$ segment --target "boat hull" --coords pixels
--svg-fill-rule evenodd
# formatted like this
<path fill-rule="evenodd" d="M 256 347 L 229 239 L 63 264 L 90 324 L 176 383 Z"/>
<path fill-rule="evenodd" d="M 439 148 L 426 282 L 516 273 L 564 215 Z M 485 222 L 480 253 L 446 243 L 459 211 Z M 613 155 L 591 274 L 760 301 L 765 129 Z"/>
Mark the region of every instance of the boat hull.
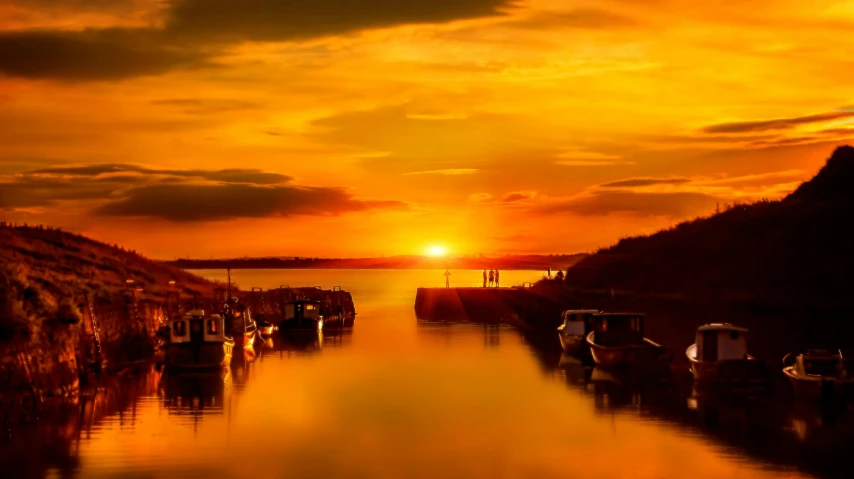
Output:
<path fill-rule="evenodd" d="M 854 399 L 854 378 L 846 378 L 846 379 L 822 377 L 808 377 L 798 376 L 794 370 L 794 367 L 790 366 L 783 369 L 783 372 L 792 385 L 795 395 L 800 399 L 810 401 L 817 401 L 834 397 L 843 397 L 848 400 Z"/>
<path fill-rule="evenodd" d="M 590 352 L 596 365 L 605 368 L 620 368 L 627 367 L 656 368 L 666 364 L 666 352 L 663 347 L 644 337 L 643 343 L 627 345 L 611 345 L 607 346 L 596 344 L 593 339 L 594 332 L 590 332 L 586 339 L 586 343 L 590 348 Z"/>
<path fill-rule="evenodd" d="M 690 364 L 696 387 L 702 388 L 707 387 L 725 387 L 765 389 L 769 387 L 771 382 L 771 375 L 766 363 L 763 361 L 749 356 L 745 359 L 739 359 L 715 361 L 697 361 L 695 354 L 696 348 L 694 344 L 685 351 Z"/>
<path fill-rule="evenodd" d="M 209 370 L 218 369 L 229 365 L 231 360 L 234 346 L 233 340 L 220 343 L 215 342 L 170 344 L 166 347 L 165 364 L 167 368 L 175 370 Z"/>
<path fill-rule="evenodd" d="M 282 330 L 295 330 L 318 331 L 322 331 L 324 323 L 324 319 L 303 319 L 300 321 L 296 319 L 289 319 L 281 321 L 280 328 Z"/>
<path fill-rule="evenodd" d="M 585 337 L 581 335 L 559 334 L 559 338 L 563 349 L 566 353 L 573 354 L 578 354 L 585 351 L 587 348 Z"/>

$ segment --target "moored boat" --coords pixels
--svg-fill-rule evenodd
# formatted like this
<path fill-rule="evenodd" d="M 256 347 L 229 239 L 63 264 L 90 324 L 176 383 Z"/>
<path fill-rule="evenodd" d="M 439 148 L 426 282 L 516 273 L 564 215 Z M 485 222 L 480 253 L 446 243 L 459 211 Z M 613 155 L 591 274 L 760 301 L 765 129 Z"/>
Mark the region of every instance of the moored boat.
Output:
<path fill-rule="evenodd" d="M 284 306 L 284 318 L 280 325 L 280 329 L 305 330 L 322 331 L 324 319 L 321 313 L 321 303 L 317 301 L 302 300 L 289 301 Z"/>
<path fill-rule="evenodd" d="M 567 310 L 562 313 L 562 323 L 557 329 L 562 347 L 565 352 L 572 354 L 577 354 L 583 351 L 586 347 L 585 338 L 592 330 L 593 326 L 593 315 L 598 314 L 599 310 Z"/>
<path fill-rule="evenodd" d="M 252 348 L 257 334 L 257 327 L 255 321 L 252 319 L 250 309 L 245 303 L 240 302 L 238 298 L 232 297 L 226 304 L 223 314 L 225 320 L 226 334 L 234 338 L 237 347 L 248 348 Z"/>
<path fill-rule="evenodd" d="M 169 326 L 170 333 L 169 342 L 166 346 L 164 361 L 167 368 L 174 369 L 215 369 L 227 366 L 230 362 L 234 345 L 234 340 L 226 335 L 224 319 L 219 315 L 206 316 L 203 310 L 195 310 L 171 320 Z"/>
<path fill-rule="evenodd" d="M 783 360 L 784 367 L 783 372 L 792 384 L 796 396 L 801 399 L 812 400 L 829 399 L 835 397 L 843 397 L 847 399 L 854 399 L 854 377 L 849 376 L 848 369 L 853 366 L 850 361 L 845 359 L 841 351 L 832 352 L 825 350 L 808 350 L 804 353 L 796 355 L 790 353 Z"/>
<path fill-rule="evenodd" d="M 637 313 L 601 313 L 592 315 L 593 323 L 593 328 L 587 336 L 586 341 L 589 346 L 593 359 L 597 365 L 605 368 L 628 367 L 635 367 L 643 369 L 660 367 L 667 364 L 667 356 L 665 348 L 644 336 L 644 327 L 645 315 Z"/>
<path fill-rule="evenodd" d="M 266 320 L 266 315 L 261 314 L 256 321 L 257 328 L 259 333 L 263 336 L 271 336 L 278 328 L 272 323 Z"/>
<path fill-rule="evenodd" d="M 764 388 L 770 385 L 770 372 L 765 362 L 748 354 L 747 329 L 729 324 L 714 323 L 701 326 L 697 330 L 695 343 L 686 349 L 686 355 L 690 364 L 696 387 L 718 387 L 722 386 L 744 388 Z"/>

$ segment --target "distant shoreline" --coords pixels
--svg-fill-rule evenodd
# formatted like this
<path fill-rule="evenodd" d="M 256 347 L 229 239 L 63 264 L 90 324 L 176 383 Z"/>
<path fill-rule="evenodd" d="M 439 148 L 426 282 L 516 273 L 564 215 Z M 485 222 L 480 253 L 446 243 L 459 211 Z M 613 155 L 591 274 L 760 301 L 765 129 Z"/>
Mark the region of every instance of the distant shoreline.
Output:
<path fill-rule="evenodd" d="M 496 258 L 474 257 L 443 258 L 414 256 L 400 256 L 384 258 L 257 258 L 197 260 L 193 259 L 181 259 L 173 261 L 164 261 L 163 263 L 186 270 L 225 269 L 259 269 L 282 270 L 317 269 L 387 270 L 435 270 L 439 269 L 474 270 L 492 269 L 537 271 L 565 269 L 581 260 L 586 254 L 568 255 L 510 255 Z"/>

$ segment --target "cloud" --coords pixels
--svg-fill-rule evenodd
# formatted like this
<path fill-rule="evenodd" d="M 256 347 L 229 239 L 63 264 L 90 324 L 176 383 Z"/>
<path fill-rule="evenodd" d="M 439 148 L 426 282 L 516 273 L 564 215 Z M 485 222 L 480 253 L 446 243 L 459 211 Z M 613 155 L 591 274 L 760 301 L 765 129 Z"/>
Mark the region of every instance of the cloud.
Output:
<path fill-rule="evenodd" d="M 112 81 L 135 77 L 162 74 L 176 69 L 212 66 L 212 60 L 228 46 L 248 41 L 290 41 L 414 23 L 440 23 L 455 20 L 501 15 L 503 10 L 515 4 L 515 0 L 363 0 L 249 0 L 240 2 L 231 0 L 165 0 L 162 4 L 162 28 L 93 28 L 75 31 L 55 30 L 13 30 L 0 32 L 0 74 L 15 77 L 53 79 L 67 81 Z M 139 6 L 137 2 L 120 1 L 118 9 L 112 1 L 74 0 L 80 11 L 129 9 Z M 67 3 L 43 0 L 24 2 L 32 10 L 73 11 Z"/>
<path fill-rule="evenodd" d="M 794 128 L 800 125 L 825 122 L 830 121 L 854 117 L 854 111 L 836 111 L 798 117 L 773 119 L 767 120 L 724 123 L 707 126 L 701 130 L 705 133 L 743 133 L 776 130 L 785 130 Z"/>
<path fill-rule="evenodd" d="M 609 161 L 587 160 L 561 160 L 553 162 L 557 165 L 563 166 L 580 167 L 584 167 L 591 166 L 595 167 L 602 166 L 629 165 L 635 164 L 634 162 L 628 161 Z"/>
<path fill-rule="evenodd" d="M 110 202 L 97 208 L 94 213 L 105 216 L 138 217 L 152 217 L 177 222 L 215 221 L 242 218 L 284 217 L 298 215 L 325 216 L 382 208 L 404 208 L 405 204 L 394 201 L 365 201 L 356 199 L 344 189 L 330 188 L 283 186 L 268 187 L 242 184 L 199 185 L 195 184 L 148 185 L 128 191 L 123 199 Z"/>
<path fill-rule="evenodd" d="M 52 31 L 0 31 L 0 74 L 28 78 L 50 78 L 72 81 L 117 80 L 130 77 L 161 74 L 179 67 L 196 67 L 208 64 L 208 55 L 200 50 L 183 48 L 164 43 L 156 30 L 115 28 L 72 32 Z"/>
<path fill-rule="evenodd" d="M 700 193 L 683 192 L 663 193 L 646 193 L 627 191 L 593 191 L 567 199 L 541 205 L 538 209 L 542 213 L 569 213 L 586 216 L 598 216 L 619 213 L 643 216 L 663 216 L 675 218 L 683 218 L 713 209 L 720 200 L 712 196 Z"/>
<path fill-rule="evenodd" d="M 291 181 L 291 177 L 276 173 L 266 172 L 256 169 L 191 170 L 152 169 L 129 164 L 97 164 L 93 165 L 53 167 L 30 171 L 30 174 L 39 175 L 58 175 L 94 177 L 118 173 L 136 173 L 144 175 L 160 175 L 179 178 L 195 178 L 230 183 L 250 183 L 264 185 L 269 185 L 283 183 Z"/>
<path fill-rule="evenodd" d="M 536 197 L 538 193 L 531 191 L 518 191 L 514 192 L 508 193 L 502 197 L 500 201 L 504 203 L 512 203 L 530 200 Z"/>
<path fill-rule="evenodd" d="M 451 169 L 442 169 L 412 172 L 408 173 L 404 173 L 403 176 L 430 175 L 441 175 L 448 176 L 467 175 L 476 173 L 479 169 L 469 168 L 453 168 Z"/>
<path fill-rule="evenodd" d="M 228 41 L 286 41 L 347 33 L 367 29 L 388 27 L 405 24 L 428 23 L 440 23 L 456 20 L 500 15 L 503 9 L 516 4 L 514 0 L 361 0 L 357 2 L 351 0 L 253 0 L 238 2 L 231 0 L 170 0 L 166 28 L 172 35 L 207 39 L 216 38 Z"/>
<path fill-rule="evenodd" d="M 655 178 L 645 177 L 643 178 L 632 178 L 601 184 L 600 187 L 607 188 L 639 187 L 657 185 L 671 185 L 684 184 L 690 182 L 691 180 L 687 178 Z"/>
<path fill-rule="evenodd" d="M 541 30 L 545 28 L 571 28 L 598 29 L 628 27 L 637 24 L 632 18 L 602 9 L 590 8 L 580 8 L 561 12 L 545 12 L 519 20 L 503 23 L 506 25 L 514 27 Z"/>
<path fill-rule="evenodd" d="M 178 98 L 177 98 L 171 99 L 156 100 L 149 103 L 153 105 L 169 107 L 179 109 L 185 113 L 192 114 L 206 114 L 237 111 L 256 108 L 260 105 L 243 100 L 225 99 Z"/>
<path fill-rule="evenodd" d="M 373 209 L 406 209 L 407 205 L 398 201 L 375 201 L 356 198 L 349 190 L 341 188 L 300 186 L 289 184 L 292 179 L 285 175 L 253 169 L 187 170 L 156 169 L 126 164 L 100 164 L 84 166 L 66 166 L 46 168 L 0 178 L 0 209 L 13 210 L 36 207 L 66 209 L 68 201 L 82 202 L 96 214 L 104 216 L 150 217 L 180 222 L 210 221 L 239 218 L 280 217 L 299 215 L 336 215 Z"/>

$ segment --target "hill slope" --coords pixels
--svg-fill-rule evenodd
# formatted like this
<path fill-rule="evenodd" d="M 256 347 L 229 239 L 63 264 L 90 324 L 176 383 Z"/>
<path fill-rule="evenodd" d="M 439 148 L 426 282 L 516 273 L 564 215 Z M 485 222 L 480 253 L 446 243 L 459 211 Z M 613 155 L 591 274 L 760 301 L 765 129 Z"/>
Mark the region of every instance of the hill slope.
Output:
<path fill-rule="evenodd" d="M 786 304 L 818 304 L 848 305 L 853 302 L 851 272 L 854 261 L 852 238 L 854 225 L 854 148 L 846 146 L 837 149 L 819 173 L 783 200 L 737 206 L 711 217 L 690 221 L 652 235 L 627 238 L 613 246 L 581 260 L 567 272 L 566 282 L 573 287 L 583 289 L 614 289 L 636 293 L 669 294 L 720 299 L 766 299 Z"/>

